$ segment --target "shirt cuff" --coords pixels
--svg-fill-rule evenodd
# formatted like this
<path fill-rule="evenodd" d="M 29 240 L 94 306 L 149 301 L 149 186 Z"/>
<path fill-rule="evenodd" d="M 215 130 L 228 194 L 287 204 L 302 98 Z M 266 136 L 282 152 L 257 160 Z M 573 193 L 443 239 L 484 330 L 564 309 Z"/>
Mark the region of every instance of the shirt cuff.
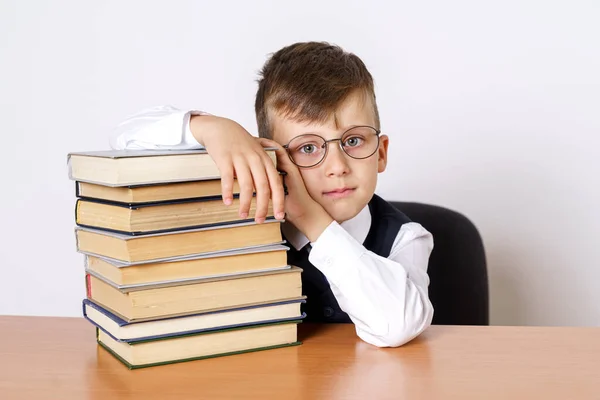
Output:
<path fill-rule="evenodd" d="M 309 260 L 315 267 L 321 271 L 330 282 L 338 286 L 343 282 L 345 276 L 349 273 L 348 268 L 357 263 L 355 262 L 363 256 L 367 251 L 365 247 L 357 241 L 338 223 L 334 221 L 326 228 L 316 241 L 312 243 L 312 249 L 309 255 Z"/>

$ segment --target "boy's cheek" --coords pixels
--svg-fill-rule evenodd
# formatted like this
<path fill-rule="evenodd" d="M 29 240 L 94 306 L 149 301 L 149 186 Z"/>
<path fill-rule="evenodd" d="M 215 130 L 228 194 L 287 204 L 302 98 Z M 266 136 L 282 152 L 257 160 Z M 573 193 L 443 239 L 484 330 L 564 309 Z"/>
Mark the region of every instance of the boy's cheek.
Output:
<path fill-rule="evenodd" d="M 321 193 L 325 190 L 320 180 L 316 179 L 309 173 L 302 173 L 303 171 L 301 170 L 301 174 L 303 181 L 305 187 L 308 193 L 314 200 L 318 201 Z"/>
<path fill-rule="evenodd" d="M 320 187 L 316 186 L 310 184 L 305 181 L 305 186 L 308 193 L 314 200 L 318 201 L 321 196 L 319 195 L 322 193 L 322 189 Z"/>
<path fill-rule="evenodd" d="M 315 180 L 313 175 L 312 177 L 309 169 L 299 169 L 300 173 L 300 175 L 306 188 L 309 193 L 313 192 L 312 191 L 315 187 Z"/>

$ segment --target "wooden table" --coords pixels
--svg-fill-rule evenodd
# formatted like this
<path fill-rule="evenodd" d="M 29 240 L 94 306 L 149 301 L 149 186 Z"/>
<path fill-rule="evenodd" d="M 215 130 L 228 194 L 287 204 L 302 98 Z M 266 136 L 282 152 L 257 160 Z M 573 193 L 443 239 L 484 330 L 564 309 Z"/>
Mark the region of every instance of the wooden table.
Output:
<path fill-rule="evenodd" d="M 379 349 L 358 340 L 351 325 L 300 325 L 300 337 L 305 343 L 301 346 L 130 371 L 96 344 L 94 331 L 90 324 L 80 318 L 0 317 L 0 399 L 180 399 L 392 399 L 600 399 L 600 328 L 500 327 L 451 327 L 433 326 L 420 337 L 398 349 Z"/>

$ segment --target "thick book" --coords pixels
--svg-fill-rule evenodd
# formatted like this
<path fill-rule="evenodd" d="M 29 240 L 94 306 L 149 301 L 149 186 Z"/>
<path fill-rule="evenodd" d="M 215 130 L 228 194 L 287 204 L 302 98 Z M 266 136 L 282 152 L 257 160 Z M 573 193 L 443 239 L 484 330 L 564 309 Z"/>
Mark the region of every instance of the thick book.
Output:
<path fill-rule="evenodd" d="M 83 314 L 85 318 L 112 338 L 117 341 L 130 343 L 155 339 L 166 338 L 245 326 L 287 321 L 298 320 L 305 318 L 305 314 L 301 312 L 301 304 L 305 302 L 304 297 L 287 301 L 263 304 L 224 310 L 149 321 L 137 322 L 126 321 L 108 310 L 89 300 L 83 300 Z"/>
<path fill-rule="evenodd" d="M 98 151 L 70 153 L 68 157 L 68 169 L 70 179 L 82 182 L 86 182 L 109 186 L 123 186 L 219 179 L 220 175 L 219 169 L 206 150 L 115 150 L 111 151 Z M 276 155 L 274 149 L 264 149 L 272 161 L 276 166 Z"/>
<path fill-rule="evenodd" d="M 208 279 L 203 281 L 171 286 L 162 286 L 139 288 L 118 289 L 107 282 L 92 275 L 86 273 L 87 293 L 87 298 L 127 320 L 148 319 L 220 310 L 269 302 L 284 301 L 302 296 L 301 268 L 293 267 L 288 269 L 250 274 L 240 275 L 232 277 Z"/>
<path fill-rule="evenodd" d="M 100 329 L 96 330 L 98 343 L 130 369 L 154 366 L 245 353 L 255 351 L 266 350 L 302 344 L 298 341 L 297 332 L 297 324 L 301 321 L 289 321 L 270 324 L 225 329 L 221 331 L 216 331 L 201 333 L 169 339 L 162 339 L 129 343 L 117 341 Z"/>
<path fill-rule="evenodd" d="M 78 199 L 76 203 L 75 217 L 77 225 L 130 234 L 155 233 L 166 232 L 175 230 L 196 228 L 252 221 L 252 219 L 239 220 L 239 199 L 235 198 L 230 206 L 225 205 L 221 199 L 206 199 L 178 200 L 167 202 L 148 203 L 139 205 L 130 205 L 123 203 L 113 203 L 102 200 Z M 256 198 L 252 198 L 249 215 L 253 215 L 256 210 Z M 267 218 L 273 218 L 272 202 L 269 202 Z"/>
<path fill-rule="evenodd" d="M 96 255 L 130 263 L 142 261 L 158 261 L 174 257 L 188 256 L 196 254 L 209 253 L 274 244 L 279 244 L 283 243 L 280 225 L 280 221 L 271 219 L 259 224 L 252 222 L 216 226 L 180 231 L 174 231 L 157 234 L 133 235 L 81 227 L 75 228 L 77 250 L 87 254 Z"/>
<path fill-rule="evenodd" d="M 183 258 L 177 258 L 159 262 L 149 262 L 130 264 L 102 257 L 86 255 L 85 260 L 85 269 L 101 276 L 118 286 L 129 286 L 155 284 L 191 280 L 215 278 L 241 274 L 283 269 L 287 267 L 287 253 L 288 247 L 281 245 L 266 245 L 243 250 L 233 250 L 208 254 L 204 254 Z"/>
<path fill-rule="evenodd" d="M 161 202 L 185 199 L 221 198 L 222 191 L 221 180 L 208 180 L 204 181 L 199 181 L 132 186 L 113 187 L 83 182 L 76 182 L 76 197 L 91 199 L 96 199 L 128 204 L 140 204 Z M 239 195 L 240 191 L 238 180 L 234 178 L 233 195 Z"/>

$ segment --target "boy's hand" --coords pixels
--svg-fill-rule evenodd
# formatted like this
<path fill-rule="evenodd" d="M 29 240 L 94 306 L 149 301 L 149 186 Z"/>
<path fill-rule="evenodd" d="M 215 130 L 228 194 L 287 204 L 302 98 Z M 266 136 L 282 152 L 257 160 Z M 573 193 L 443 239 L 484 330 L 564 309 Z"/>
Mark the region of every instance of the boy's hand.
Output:
<path fill-rule="evenodd" d="M 240 205 L 239 214 L 242 219 L 247 219 L 253 195 L 254 189 L 256 190 L 256 209 L 255 220 L 259 223 L 264 222 L 268 211 L 269 200 L 272 199 L 274 215 L 278 219 L 284 219 L 284 193 L 282 180 L 272 161 L 258 142 L 239 124 L 229 119 L 213 116 L 204 115 L 200 116 L 193 116 L 190 122 L 191 132 L 199 143 L 204 146 L 220 170 L 223 202 L 228 205 L 232 204 L 234 175 L 237 179 L 240 187 Z"/>
<path fill-rule="evenodd" d="M 333 222 L 333 218 L 326 212 L 324 208 L 311 197 L 306 188 L 300 172 L 297 166 L 291 162 L 285 149 L 275 141 L 259 138 L 258 141 L 264 147 L 276 147 L 278 169 L 286 173 L 284 179 L 288 194 L 285 198 L 285 206 L 286 218 L 312 242 L 316 241 L 323 231 Z"/>

